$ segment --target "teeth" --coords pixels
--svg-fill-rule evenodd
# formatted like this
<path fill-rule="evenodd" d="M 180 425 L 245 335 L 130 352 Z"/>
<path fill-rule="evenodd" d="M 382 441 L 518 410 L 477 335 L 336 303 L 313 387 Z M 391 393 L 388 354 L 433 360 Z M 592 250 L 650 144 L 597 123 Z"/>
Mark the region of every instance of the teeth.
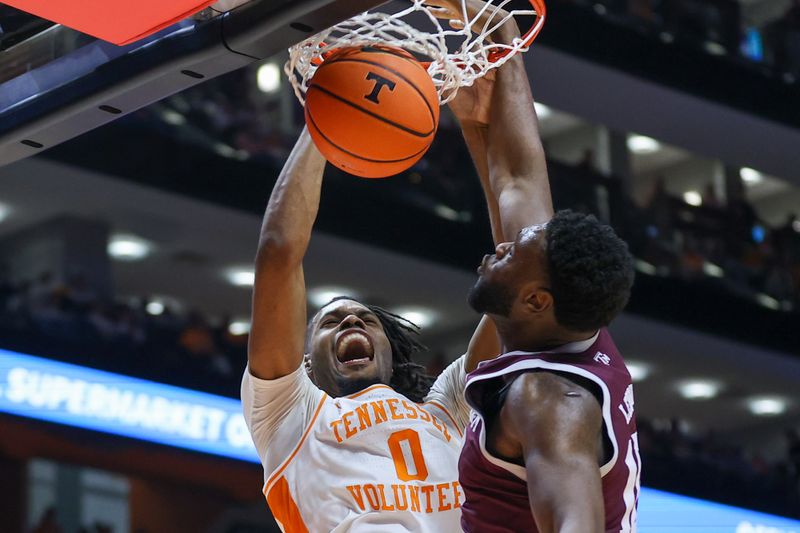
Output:
<path fill-rule="evenodd" d="M 354 332 L 346 334 L 344 338 L 341 339 L 337 348 L 337 354 L 341 355 L 347 353 L 348 347 L 353 343 L 360 343 L 368 352 L 370 349 L 370 343 L 368 337 L 362 333 Z"/>

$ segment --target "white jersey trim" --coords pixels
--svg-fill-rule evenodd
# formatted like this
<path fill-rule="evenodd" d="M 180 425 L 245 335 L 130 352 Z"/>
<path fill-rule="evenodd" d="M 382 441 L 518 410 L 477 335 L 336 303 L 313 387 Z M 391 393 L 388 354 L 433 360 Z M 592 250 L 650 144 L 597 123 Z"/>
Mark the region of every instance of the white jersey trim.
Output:
<path fill-rule="evenodd" d="M 618 458 L 618 447 L 612 423 L 611 412 L 611 395 L 605 383 L 598 377 L 592 373 L 580 368 L 567 364 L 547 362 L 539 359 L 529 359 L 517 362 L 505 368 L 492 373 L 473 377 L 468 379 L 467 388 L 473 383 L 497 377 L 501 375 L 520 371 L 541 369 L 575 374 L 593 381 L 599 386 L 603 394 L 602 414 L 607 435 L 613 447 L 613 454 L 611 459 L 599 468 L 602 478 L 614 467 Z M 476 411 L 482 422 L 482 430 L 480 436 L 481 449 L 488 461 L 525 480 L 525 468 L 492 456 L 485 448 L 485 422 L 481 413 Z"/>
<path fill-rule="evenodd" d="M 481 415 L 476 412 L 481 421 L 481 429 L 479 435 L 479 439 L 480 449 L 485 459 L 491 463 L 513 474 L 524 481 L 527 479 L 525 467 L 499 459 L 488 452 L 485 445 L 486 437 L 485 426 L 485 421 Z"/>

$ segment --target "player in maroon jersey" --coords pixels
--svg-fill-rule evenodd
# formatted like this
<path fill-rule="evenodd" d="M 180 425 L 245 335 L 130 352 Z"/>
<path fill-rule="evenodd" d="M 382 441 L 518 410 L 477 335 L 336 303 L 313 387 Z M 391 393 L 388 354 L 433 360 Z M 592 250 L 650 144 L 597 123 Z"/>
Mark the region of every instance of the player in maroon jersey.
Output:
<path fill-rule="evenodd" d="M 633 280 L 632 259 L 624 242 L 593 217 L 567 211 L 553 215 L 546 166 L 530 89 L 522 59 L 518 55 L 497 71 L 494 80 L 484 78 L 471 88 L 462 89 L 452 105 L 483 183 L 496 195 L 503 217 L 490 213 L 503 232 L 495 254 L 486 256 L 478 270 L 480 277 L 468 298 L 474 309 L 494 319 L 502 345 L 502 355 L 477 367 L 468 377 L 465 395 L 474 411 L 460 459 L 460 480 L 466 496 L 461 522 L 466 532 L 567 532 L 582 533 L 635 531 L 640 469 L 631 378 L 605 327 L 618 315 L 627 302 Z M 507 43 L 517 35 L 518 29 L 507 23 L 492 36 Z"/>

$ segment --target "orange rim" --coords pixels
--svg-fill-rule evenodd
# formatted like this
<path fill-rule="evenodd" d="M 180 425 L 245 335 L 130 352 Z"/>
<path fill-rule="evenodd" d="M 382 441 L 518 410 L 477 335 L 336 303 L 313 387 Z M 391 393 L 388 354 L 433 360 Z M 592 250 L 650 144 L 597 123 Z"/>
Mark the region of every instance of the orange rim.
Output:
<path fill-rule="evenodd" d="M 525 47 L 530 47 L 541 31 L 545 22 L 547 9 L 544 0 L 529 0 L 536 13 L 536 19 L 534 24 L 522 37 Z M 491 50 L 488 57 L 491 62 L 495 62 L 508 55 L 513 51 L 510 50 Z"/>
<path fill-rule="evenodd" d="M 536 19 L 533 25 L 522 37 L 525 48 L 530 47 L 541 31 L 545 22 L 547 9 L 544 0 L 529 0 L 536 14 Z M 512 53 L 512 50 L 504 49 L 506 50 L 491 50 L 488 55 L 489 62 L 496 62 Z M 314 57 L 311 61 L 312 64 L 318 67 L 337 49 L 335 48 L 325 52 L 320 56 Z M 419 62 L 426 68 L 430 65 L 430 62 L 423 62 Z M 328 45 L 323 42 L 318 45 L 323 48 Z"/>

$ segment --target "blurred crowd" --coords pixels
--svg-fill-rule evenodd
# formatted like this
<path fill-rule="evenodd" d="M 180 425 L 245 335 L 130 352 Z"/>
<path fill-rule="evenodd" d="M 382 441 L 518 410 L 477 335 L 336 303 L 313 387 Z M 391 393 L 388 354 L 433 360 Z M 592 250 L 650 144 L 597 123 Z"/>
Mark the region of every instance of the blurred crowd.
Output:
<path fill-rule="evenodd" d="M 729 201 L 724 205 L 716 200 L 712 191 L 708 190 L 701 206 L 688 205 L 683 199 L 668 195 L 663 180 L 659 180 L 649 201 L 642 207 L 632 205 L 622 213 L 612 213 L 617 230 L 625 236 L 643 268 L 653 274 L 678 277 L 687 280 L 706 280 L 720 284 L 729 291 L 774 309 L 789 311 L 800 306 L 800 221 L 796 213 L 789 214 L 782 224 L 772 227 L 760 219 L 754 208 L 745 198 Z"/>
<path fill-rule="evenodd" d="M 7 279 L 0 279 L 0 336 L 3 340 L 3 347 L 72 361 L 78 363 L 165 382 L 236 396 L 240 374 L 245 358 L 247 336 L 231 333 L 230 319 L 224 317 L 213 321 L 197 311 L 178 312 L 167 304 L 159 304 L 155 311 L 151 305 L 148 313 L 146 298 L 123 301 L 106 301 L 93 294 L 82 274 L 65 281 L 56 279 L 52 274 L 45 272 L 36 279 L 14 284 Z"/>
<path fill-rule="evenodd" d="M 800 79 L 800 0 L 769 0 L 752 5 L 734 0 L 561 0 L 561 2 L 586 6 L 607 18 L 657 36 L 667 42 L 677 41 L 693 45 L 709 53 L 727 56 L 770 67 L 778 75 L 791 82 Z"/>
<path fill-rule="evenodd" d="M 747 451 L 722 439 L 711 432 L 698 433 L 689 431 L 689 426 L 681 420 L 644 420 L 639 418 L 637 425 L 643 468 L 643 484 L 664 490 L 690 494 L 697 497 L 789 516 L 800 517 L 800 434 L 796 428 L 788 428 L 785 433 L 779 461 L 769 461 L 760 453 Z"/>

